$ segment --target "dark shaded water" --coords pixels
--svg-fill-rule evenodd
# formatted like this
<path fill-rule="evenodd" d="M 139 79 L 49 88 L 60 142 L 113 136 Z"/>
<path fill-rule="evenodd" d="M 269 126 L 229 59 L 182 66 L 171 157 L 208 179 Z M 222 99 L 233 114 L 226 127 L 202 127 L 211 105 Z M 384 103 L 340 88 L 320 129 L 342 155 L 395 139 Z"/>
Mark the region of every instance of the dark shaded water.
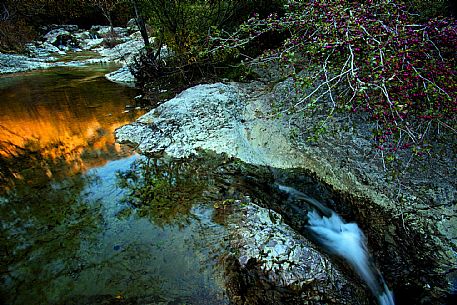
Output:
<path fill-rule="evenodd" d="M 106 81 L 103 76 L 111 68 L 107 66 L 95 66 L 90 68 L 58 69 L 0 77 L 0 238 L 1 270 L 0 304 L 107 304 L 119 302 L 126 304 L 228 304 L 223 287 L 223 268 L 219 262 L 226 246 L 225 229 L 209 203 L 218 197 L 206 180 L 194 176 L 194 167 L 163 160 L 147 160 L 114 143 L 113 133 L 114 129 L 135 119 L 142 111 L 126 111 L 126 105 L 132 104 L 136 91 Z"/>

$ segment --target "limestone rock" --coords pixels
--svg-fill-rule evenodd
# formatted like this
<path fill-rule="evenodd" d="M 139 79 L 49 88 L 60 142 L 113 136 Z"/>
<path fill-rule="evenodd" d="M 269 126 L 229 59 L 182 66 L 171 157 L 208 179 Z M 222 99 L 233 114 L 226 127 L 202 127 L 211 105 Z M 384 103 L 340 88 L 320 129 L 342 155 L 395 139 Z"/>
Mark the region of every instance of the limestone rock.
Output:
<path fill-rule="evenodd" d="M 275 212 L 258 206 L 249 202 L 234 202 L 240 205 L 240 211 L 231 217 L 240 217 L 231 226 L 231 246 L 242 278 L 229 275 L 229 281 L 236 281 L 237 283 L 229 282 L 229 292 L 231 299 L 239 301 L 234 304 L 370 304 L 369 295 L 362 287 L 356 286 L 358 282 L 348 278 L 325 256 L 315 249 L 314 245 L 300 235 L 296 233 L 286 224 L 281 216 Z"/>
<path fill-rule="evenodd" d="M 130 19 L 127 23 L 126 27 L 129 32 L 134 32 L 139 31 L 139 27 L 138 26 L 135 18 L 131 18 L 133 19 Z"/>
<path fill-rule="evenodd" d="M 106 78 L 111 81 L 114 82 L 126 85 L 132 87 L 136 86 L 135 85 L 135 78 L 131 72 L 130 71 L 128 66 L 125 66 L 121 68 L 120 69 L 105 75 Z"/>
<path fill-rule="evenodd" d="M 301 163 L 300 156 L 290 145 L 284 132 L 284 128 L 276 120 L 266 120 L 258 117 L 260 110 L 254 100 L 247 100 L 245 90 L 255 90 L 255 85 L 246 88 L 239 84 L 229 84 L 217 83 L 196 86 L 188 89 L 140 118 L 134 123 L 121 128 L 116 131 L 116 135 L 119 142 L 128 142 L 138 145 L 139 150 L 146 153 L 165 153 L 178 158 L 186 157 L 197 153 L 198 149 L 206 149 L 236 157 L 250 164 L 265 165 L 283 168 L 289 168 Z"/>
<path fill-rule="evenodd" d="M 43 59 L 37 58 L 31 58 L 26 56 L 0 53 L 0 73 L 13 73 L 32 70 L 35 69 L 41 69 L 48 68 L 52 66 L 52 64 L 47 62 Z"/>
<path fill-rule="evenodd" d="M 135 40 L 129 40 L 123 43 L 119 44 L 112 48 L 100 48 L 98 51 L 102 56 L 107 58 L 111 61 L 116 61 L 120 62 L 129 63 L 133 60 L 133 57 L 144 47 L 144 43 L 140 38 Z"/>

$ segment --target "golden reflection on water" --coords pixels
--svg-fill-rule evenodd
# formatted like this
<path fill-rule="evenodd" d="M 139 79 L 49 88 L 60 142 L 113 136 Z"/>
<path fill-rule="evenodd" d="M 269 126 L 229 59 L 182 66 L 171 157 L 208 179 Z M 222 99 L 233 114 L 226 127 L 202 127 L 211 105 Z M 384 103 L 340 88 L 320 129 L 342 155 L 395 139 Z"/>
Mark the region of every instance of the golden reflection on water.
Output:
<path fill-rule="evenodd" d="M 0 77 L 0 158 L 7 160 L 39 154 L 41 161 L 46 159 L 46 175 L 50 177 L 64 168 L 64 176 L 87 170 L 92 167 L 102 165 L 109 160 L 125 156 L 129 153 L 115 143 L 114 134 L 115 129 L 134 120 L 141 114 L 141 110 L 126 111 L 126 105 L 133 103 L 133 98 L 137 91 L 111 83 L 104 78 L 107 69 L 93 70 L 82 69 L 61 69 Z M 21 165 L 16 162 L 11 162 L 20 168 L 14 169 L 8 168 L 16 178 L 22 178 Z M 27 164 L 27 166 L 38 166 L 38 164 Z M 7 162 L 0 164 L 4 167 Z"/>

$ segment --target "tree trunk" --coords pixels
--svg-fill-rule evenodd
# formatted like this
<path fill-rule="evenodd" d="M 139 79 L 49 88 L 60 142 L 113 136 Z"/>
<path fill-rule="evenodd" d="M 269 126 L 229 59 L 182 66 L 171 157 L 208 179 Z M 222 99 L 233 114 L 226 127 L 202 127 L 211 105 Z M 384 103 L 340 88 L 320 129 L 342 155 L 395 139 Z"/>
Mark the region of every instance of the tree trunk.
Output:
<path fill-rule="evenodd" d="M 144 41 L 145 47 L 147 48 L 150 46 L 149 39 L 147 31 L 146 26 L 142 17 L 139 11 L 137 1 L 135 0 L 131 0 L 131 2 L 133 6 L 134 9 L 136 22 L 140 30 L 141 35 Z"/>

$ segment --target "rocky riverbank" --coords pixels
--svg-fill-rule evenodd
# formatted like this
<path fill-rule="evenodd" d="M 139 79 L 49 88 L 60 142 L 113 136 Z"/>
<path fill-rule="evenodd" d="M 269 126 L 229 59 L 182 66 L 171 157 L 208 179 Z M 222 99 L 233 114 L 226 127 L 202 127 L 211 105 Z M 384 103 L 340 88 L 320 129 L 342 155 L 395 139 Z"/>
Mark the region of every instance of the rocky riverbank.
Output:
<path fill-rule="evenodd" d="M 284 96 L 284 91 L 290 84 L 286 81 L 273 86 L 266 86 L 260 83 L 240 84 L 236 83 L 201 85 L 189 89 L 140 118 L 137 122 L 118 129 L 115 134 L 119 142 L 133 144 L 144 153 L 167 154 L 173 157 L 180 158 L 195 154 L 201 149 L 227 154 L 248 163 L 276 168 L 294 168 L 314 177 L 332 193 L 331 207 L 350 221 L 355 221 L 362 227 L 369 239 L 369 246 L 377 263 L 397 297 L 397 304 L 444 304 L 455 294 L 456 270 L 456 199 L 455 170 L 452 166 L 445 171 L 438 166 L 436 176 L 426 177 L 420 172 L 407 174 L 401 182 L 404 187 L 400 189 L 389 179 L 373 149 L 366 131 L 367 125 L 362 121 L 358 128 L 346 128 L 337 117 L 332 123 L 333 130 L 317 143 L 310 144 L 299 138 L 291 138 L 290 123 L 313 124 L 305 119 L 298 121 L 287 115 L 280 118 L 274 115 L 271 105 Z M 292 228 L 298 232 L 303 231 L 303 219 L 294 221 L 294 213 L 280 204 L 269 206 L 287 218 Z M 251 244 L 243 236 L 240 243 Z M 303 192 L 305 185 L 294 185 Z"/>
<path fill-rule="evenodd" d="M 0 53 L 0 74 L 23 72 L 32 70 L 66 66 L 83 66 L 91 64 L 113 62 L 120 64 L 122 67 L 118 70 L 106 75 L 108 80 L 134 87 L 135 79 L 128 67 L 133 61 L 135 56 L 144 48 L 144 43 L 139 32 L 135 26 L 130 22 L 126 28 L 120 27 L 114 27 L 112 32 L 110 26 L 92 26 L 89 30 L 81 29 L 75 25 L 58 25 L 50 26 L 47 33 L 40 39 L 26 45 L 26 54 L 21 55 Z M 165 47 L 162 52 L 167 52 Z"/>

